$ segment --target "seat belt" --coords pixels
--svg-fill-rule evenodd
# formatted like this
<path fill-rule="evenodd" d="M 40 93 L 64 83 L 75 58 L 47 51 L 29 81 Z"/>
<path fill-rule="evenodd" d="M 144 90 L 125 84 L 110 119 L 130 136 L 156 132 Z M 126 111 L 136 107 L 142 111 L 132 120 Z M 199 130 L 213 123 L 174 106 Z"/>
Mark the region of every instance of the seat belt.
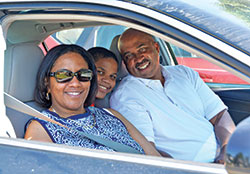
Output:
<path fill-rule="evenodd" d="M 101 137 L 93 135 L 83 132 L 76 130 L 78 129 L 72 128 L 71 128 L 58 122 L 54 120 L 49 118 L 40 112 L 24 103 L 12 96 L 4 92 L 4 101 L 6 106 L 13 109 L 26 114 L 42 120 L 56 124 L 62 127 L 76 131 L 82 136 L 86 137 L 100 144 L 104 145 L 113 149 L 118 152 L 133 153 L 138 154 L 142 154 L 139 151 L 129 146 L 120 143 L 105 139 Z"/>

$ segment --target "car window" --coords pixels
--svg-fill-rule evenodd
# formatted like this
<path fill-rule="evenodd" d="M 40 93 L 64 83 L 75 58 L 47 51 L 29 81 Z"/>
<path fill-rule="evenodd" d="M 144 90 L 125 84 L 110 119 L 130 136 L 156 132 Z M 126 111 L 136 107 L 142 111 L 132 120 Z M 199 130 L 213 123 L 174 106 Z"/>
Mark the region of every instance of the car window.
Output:
<path fill-rule="evenodd" d="M 110 46 L 113 38 L 117 35 L 120 35 L 126 28 L 127 27 L 116 25 L 112 25 L 110 26 L 104 26 L 90 27 L 73 29 L 65 30 L 57 32 L 52 35 L 45 40 L 46 44 L 47 45 L 49 49 L 59 44 L 76 44 L 88 49 L 95 46 L 105 47 L 105 48 L 109 49 Z"/>
<path fill-rule="evenodd" d="M 174 54 L 176 60 L 179 65 L 184 65 L 189 67 L 193 69 L 198 72 L 200 76 L 203 80 L 205 82 L 209 85 L 212 86 L 214 85 L 219 86 L 223 84 L 224 85 L 236 85 L 236 87 L 249 88 L 250 88 L 250 83 L 247 82 L 243 80 L 229 72 L 218 66 L 196 55 L 176 46 L 172 44 L 170 44 L 172 50 Z"/>
<path fill-rule="evenodd" d="M 44 42 L 48 50 L 59 44 L 76 44 L 85 48 L 86 49 L 88 49 L 95 46 L 99 47 L 103 47 L 109 49 L 113 39 L 115 36 L 120 35 L 127 29 L 127 27 L 118 25 L 112 25 L 108 26 L 100 26 L 83 28 L 71 29 L 60 31 L 53 34 L 47 38 Z M 166 49 L 161 49 L 160 52 L 160 63 L 163 65 L 171 65 L 171 59 Z M 160 39 L 156 37 L 154 37 L 155 41 L 161 46 L 159 47 L 167 47 L 165 42 Z M 46 55 L 46 52 L 42 45 L 40 45 L 40 46 Z"/>
<path fill-rule="evenodd" d="M 122 34 L 126 29 L 126 27 L 122 26 L 101 26 L 103 27 L 99 27 L 99 29 L 97 31 L 96 42 L 96 46 L 99 46 L 104 47 L 108 49 L 109 49 L 110 46 L 113 38 L 118 35 Z"/>
<path fill-rule="evenodd" d="M 83 28 L 78 28 L 76 29 L 64 30 L 57 32 L 53 35 L 54 37 L 55 38 L 61 42 L 65 44 L 74 44 L 80 39 L 81 35 L 84 31 L 84 30 L 87 31 Z"/>

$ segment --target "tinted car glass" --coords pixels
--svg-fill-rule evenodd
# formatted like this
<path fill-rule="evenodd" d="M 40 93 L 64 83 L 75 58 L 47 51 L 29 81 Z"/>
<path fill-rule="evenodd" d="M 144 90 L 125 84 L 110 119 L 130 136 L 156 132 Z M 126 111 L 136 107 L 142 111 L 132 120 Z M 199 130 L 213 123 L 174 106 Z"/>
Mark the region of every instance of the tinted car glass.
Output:
<path fill-rule="evenodd" d="M 148 1 L 142 0 L 131 0 L 131 2 L 138 4 L 142 6 L 149 6 L 153 9 L 166 15 L 173 16 L 177 19 L 207 33 L 216 38 L 225 42 L 234 44 L 238 49 L 246 51 L 249 55 L 250 45 L 250 39 L 242 39 L 242 37 L 249 38 L 250 26 L 249 12 L 250 10 L 250 1 L 226 0 L 202 0 L 198 1 L 194 0 L 149 0 Z M 242 27 L 237 27 L 240 25 Z M 219 16 L 220 18 L 215 17 Z M 206 15 L 203 14 L 206 13 Z"/>
<path fill-rule="evenodd" d="M 74 29 L 59 31 L 52 35 L 52 37 L 56 39 L 59 43 L 68 44 L 76 44 L 81 46 L 85 48 L 86 49 L 96 46 L 104 47 L 108 49 L 110 47 L 112 40 L 116 35 L 119 35 L 127 28 L 123 26 L 117 26 L 113 25 L 115 26 L 105 26 L 91 27 Z"/>

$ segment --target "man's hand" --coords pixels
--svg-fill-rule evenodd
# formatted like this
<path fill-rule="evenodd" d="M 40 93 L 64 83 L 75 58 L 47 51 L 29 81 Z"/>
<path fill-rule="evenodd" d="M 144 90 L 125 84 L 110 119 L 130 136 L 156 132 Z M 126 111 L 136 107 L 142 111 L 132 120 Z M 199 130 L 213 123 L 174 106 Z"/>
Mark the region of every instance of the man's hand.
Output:
<path fill-rule="evenodd" d="M 225 158 L 224 160 L 225 156 L 226 145 L 224 145 L 220 150 L 220 154 L 218 155 L 214 161 L 215 163 L 224 164 L 225 164 Z"/>
<path fill-rule="evenodd" d="M 151 146 L 154 146 L 156 150 L 160 153 L 162 157 L 173 158 L 172 156 L 165 152 L 161 151 L 157 149 L 156 148 L 154 143 L 152 142 L 149 143 L 153 145 Z"/>
<path fill-rule="evenodd" d="M 215 160 L 216 163 L 224 164 L 225 163 L 224 158 L 226 146 L 231 135 L 235 129 L 235 125 L 231 118 L 230 114 L 226 111 L 228 110 L 224 110 L 220 112 L 209 121 L 213 124 L 216 137 L 220 145 L 220 153 L 218 157 Z"/>

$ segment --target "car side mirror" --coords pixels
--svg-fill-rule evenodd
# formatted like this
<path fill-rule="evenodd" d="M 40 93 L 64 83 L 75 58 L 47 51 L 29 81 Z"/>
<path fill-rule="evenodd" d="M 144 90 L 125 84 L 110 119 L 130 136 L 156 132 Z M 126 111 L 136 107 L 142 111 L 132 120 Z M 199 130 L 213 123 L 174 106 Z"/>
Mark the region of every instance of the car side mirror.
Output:
<path fill-rule="evenodd" d="M 238 124 L 235 131 L 230 138 L 230 139 L 227 146 L 226 153 L 226 169 L 229 174 L 250 174 L 250 116 L 249 116 Z"/>

